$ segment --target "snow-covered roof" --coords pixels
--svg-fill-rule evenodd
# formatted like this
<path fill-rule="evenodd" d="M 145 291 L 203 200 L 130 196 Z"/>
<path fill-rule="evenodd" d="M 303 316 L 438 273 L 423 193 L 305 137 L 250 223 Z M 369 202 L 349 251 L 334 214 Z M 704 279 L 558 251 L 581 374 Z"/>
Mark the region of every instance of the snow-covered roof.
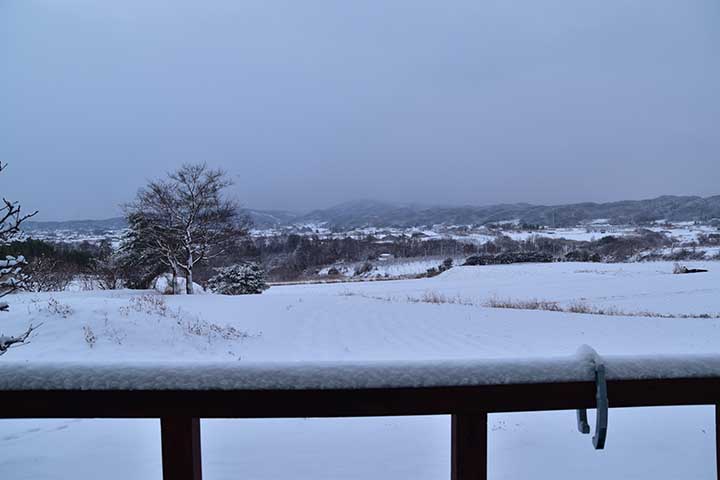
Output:
<path fill-rule="evenodd" d="M 461 360 L 390 362 L 242 363 L 117 363 L 113 364 L 8 362 L 0 362 L 0 390 L 277 390 L 415 388 L 594 381 L 595 361 L 603 361 L 609 380 L 696 378 L 720 377 L 720 355 L 654 356 L 608 356 L 598 360 L 591 348 L 582 348 L 577 355 L 563 357 L 490 360 Z"/>

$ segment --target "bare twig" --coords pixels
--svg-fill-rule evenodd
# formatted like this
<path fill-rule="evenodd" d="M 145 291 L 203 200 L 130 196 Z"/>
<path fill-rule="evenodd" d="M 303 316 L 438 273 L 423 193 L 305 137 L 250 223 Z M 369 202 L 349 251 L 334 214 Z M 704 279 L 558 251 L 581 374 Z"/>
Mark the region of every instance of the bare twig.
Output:
<path fill-rule="evenodd" d="M 19 346 L 25 344 L 29 343 L 30 335 L 42 325 L 42 323 L 35 326 L 31 324 L 25 332 L 18 336 L 10 336 L 0 335 L 0 356 L 4 355 L 10 348 Z"/>

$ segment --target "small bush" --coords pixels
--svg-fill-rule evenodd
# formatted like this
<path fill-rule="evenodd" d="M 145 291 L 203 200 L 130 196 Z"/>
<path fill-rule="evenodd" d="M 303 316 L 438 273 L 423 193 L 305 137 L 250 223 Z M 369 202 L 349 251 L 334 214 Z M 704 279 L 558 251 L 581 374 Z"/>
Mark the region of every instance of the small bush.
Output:
<path fill-rule="evenodd" d="M 520 309 L 525 310 L 533 310 L 554 311 L 559 312 L 563 311 L 562 307 L 556 302 L 551 301 L 534 299 L 526 300 L 504 299 L 494 297 L 486 302 L 485 306 L 492 308 Z"/>
<path fill-rule="evenodd" d="M 474 305 L 471 300 L 462 298 L 460 295 L 452 297 L 436 291 L 427 291 L 420 297 L 414 297 L 408 296 L 407 301 L 411 303 L 447 304 L 471 306 Z"/>
<path fill-rule="evenodd" d="M 427 269 L 425 275 L 426 277 L 431 278 L 439 275 L 442 272 L 437 268 L 434 267 Z"/>
<path fill-rule="evenodd" d="M 28 291 L 37 292 L 60 292 L 65 290 L 73 279 L 77 272 L 71 264 L 64 263 L 57 259 L 51 257 L 41 256 L 30 260 L 29 264 L 23 271 L 27 278 L 25 280 L 25 287 Z"/>
<path fill-rule="evenodd" d="M 219 339 L 226 340 L 242 340 L 251 337 L 248 333 L 237 329 L 231 326 L 223 326 L 197 318 L 190 320 L 186 320 L 179 323 L 186 334 L 200 337 L 204 337 L 211 341 Z"/>
<path fill-rule="evenodd" d="M 90 346 L 88 347 L 93 348 L 97 340 L 97 338 L 95 334 L 92 329 L 88 326 L 87 325 L 83 327 L 84 336 L 86 343 Z"/>
<path fill-rule="evenodd" d="M 146 313 L 149 315 L 158 315 L 162 317 L 166 317 L 168 313 L 168 308 L 167 304 L 162 296 L 148 293 L 139 296 L 130 298 L 130 304 L 126 307 L 120 307 L 120 313 L 126 316 L 131 312 Z"/>
<path fill-rule="evenodd" d="M 575 313 L 590 314 L 597 310 L 592 308 L 589 304 L 584 301 L 574 301 L 568 305 L 566 311 L 571 313 Z"/>
<path fill-rule="evenodd" d="M 408 299 L 411 301 L 416 301 L 420 303 L 445 304 L 450 303 L 450 299 L 441 293 L 437 292 L 430 291 L 423 293 L 423 296 L 418 299 Z"/>
<path fill-rule="evenodd" d="M 224 295 L 260 294 L 269 287 L 266 282 L 265 277 L 265 273 L 259 265 L 254 263 L 246 263 L 215 269 L 218 273 L 210 279 L 208 283 L 210 290 L 216 293 Z"/>
<path fill-rule="evenodd" d="M 371 262 L 367 261 L 366 261 L 356 269 L 354 275 L 357 276 L 363 275 L 371 272 L 374 268 Z"/>
<path fill-rule="evenodd" d="M 614 306 L 599 307 L 591 305 L 583 300 L 576 300 L 565 306 L 557 302 L 552 301 L 532 299 L 528 300 L 504 299 L 492 298 L 482 305 L 489 308 L 532 310 L 541 310 L 545 311 L 608 316 L 643 317 L 654 318 L 668 318 L 701 319 L 720 318 L 720 314 L 716 315 L 706 313 L 698 314 L 680 314 L 660 313 L 648 311 L 624 311 Z"/>
<path fill-rule="evenodd" d="M 447 258 L 438 266 L 427 269 L 424 275 L 425 277 L 430 278 L 440 275 L 440 274 L 449 270 L 453 267 L 453 258 Z"/>
<path fill-rule="evenodd" d="M 63 318 L 67 318 L 73 314 L 73 310 L 70 305 L 64 304 L 53 298 L 50 298 L 44 308 L 46 312 L 53 316 L 58 316 Z"/>

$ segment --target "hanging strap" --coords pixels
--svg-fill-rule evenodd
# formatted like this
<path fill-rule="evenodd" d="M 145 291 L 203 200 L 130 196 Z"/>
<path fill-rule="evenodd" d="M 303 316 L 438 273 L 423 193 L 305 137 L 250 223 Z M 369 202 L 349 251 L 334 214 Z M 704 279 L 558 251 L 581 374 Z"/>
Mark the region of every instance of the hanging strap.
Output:
<path fill-rule="evenodd" d="M 607 391 L 606 374 L 605 366 L 600 357 L 597 353 L 589 347 L 582 347 L 585 352 L 590 352 L 595 373 L 596 395 L 596 423 L 595 434 L 592 438 L 593 445 L 596 450 L 600 450 L 604 449 L 607 435 L 608 425 L 608 416 L 609 404 Z M 577 409 L 577 424 L 579 432 L 583 434 L 589 434 L 591 430 L 588 421 L 586 409 Z"/>

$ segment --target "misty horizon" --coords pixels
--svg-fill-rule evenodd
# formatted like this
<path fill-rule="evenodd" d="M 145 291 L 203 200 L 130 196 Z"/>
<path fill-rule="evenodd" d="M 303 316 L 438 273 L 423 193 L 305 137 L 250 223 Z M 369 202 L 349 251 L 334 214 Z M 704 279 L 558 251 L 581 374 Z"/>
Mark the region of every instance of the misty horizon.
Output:
<path fill-rule="evenodd" d="M 240 204 L 241 209 L 249 211 L 287 213 L 299 216 L 306 215 L 316 211 L 320 212 L 339 207 L 374 203 L 379 205 L 402 208 L 404 207 L 422 209 L 447 208 L 479 208 L 494 207 L 504 205 L 527 205 L 535 207 L 559 208 L 571 205 L 594 204 L 599 205 L 630 201 L 644 201 L 653 200 L 664 197 L 676 197 L 681 198 L 686 197 L 709 198 L 718 197 L 720 194 L 706 196 L 689 194 L 685 195 L 661 195 L 643 198 L 629 198 L 612 200 L 605 202 L 583 201 L 547 204 L 536 202 L 504 202 L 481 204 L 445 204 L 439 203 L 388 201 L 366 198 L 358 198 L 308 209 L 274 209 L 256 208 L 251 205 Z M 124 217 L 122 210 L 119 206 L 116 214 L 103 217 L 52 218 L 42 215 L 41 211 L 27 222 L 31 223 L 38 223 L 98 221 Z"/>

